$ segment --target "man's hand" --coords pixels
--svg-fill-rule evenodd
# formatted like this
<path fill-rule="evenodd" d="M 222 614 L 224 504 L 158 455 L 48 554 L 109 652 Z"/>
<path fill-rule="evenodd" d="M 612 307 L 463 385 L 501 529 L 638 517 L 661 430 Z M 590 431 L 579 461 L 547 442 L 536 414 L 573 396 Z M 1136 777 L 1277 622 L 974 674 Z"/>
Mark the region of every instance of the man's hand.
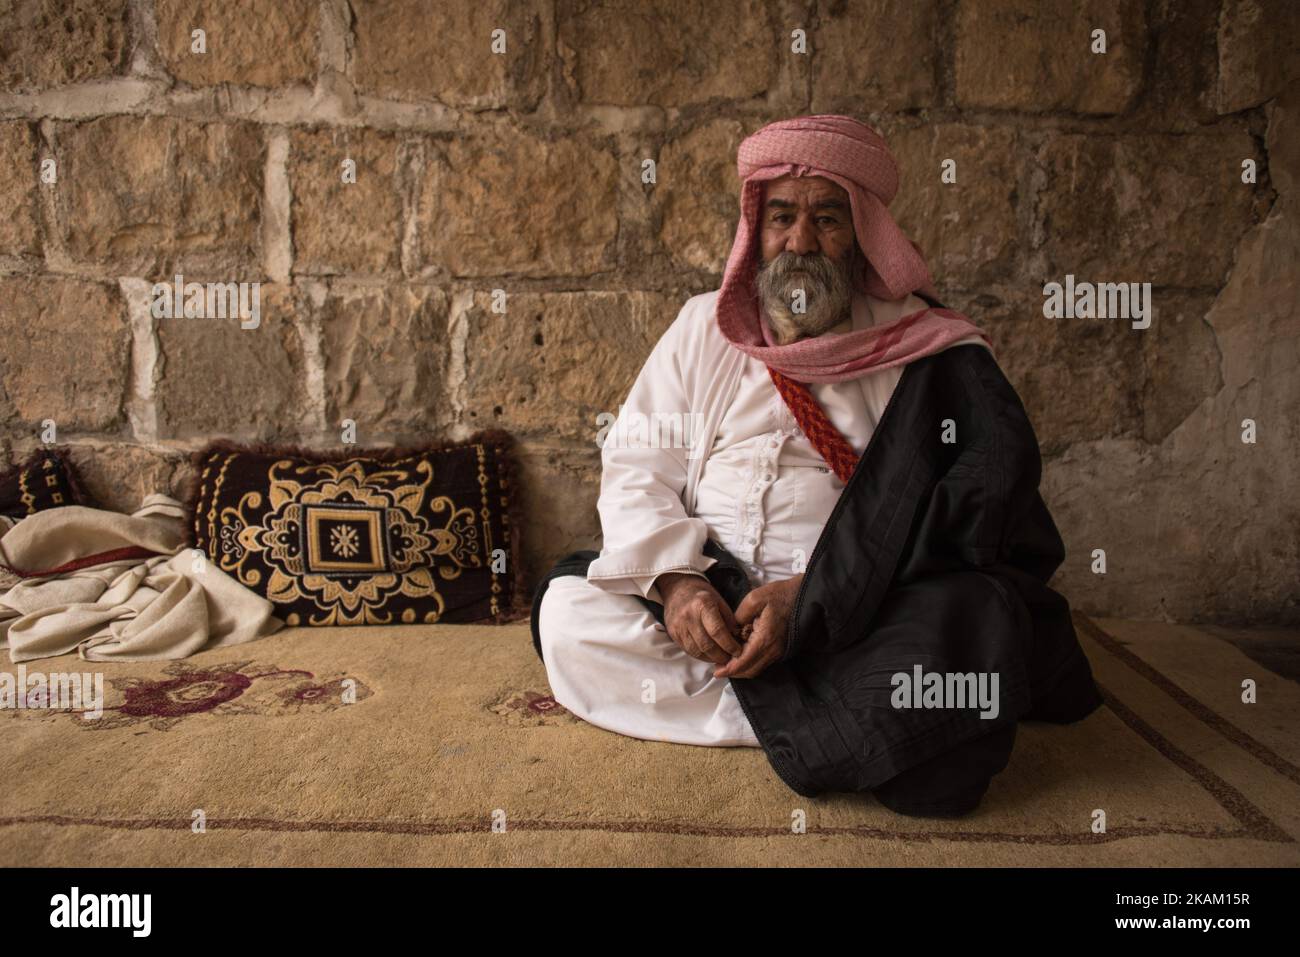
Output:
<path fill-rule="evenodd" d="M 742 654 L 715 670 L 714 676 L 720 678 L 754 678 L 783 655 L 786 644 L 790 617 L 803 577 L 800 573 L 792 578 L 759 587 L 748 593 L 736 609 L 735 617 L 742 627 L 742 635 L 748 631 Z"/>
<path fill-rule="evenodd" d="M 742 654 L 742 648 L 737 639 L 739 626 L 730 608 L 705 577 L 692 574 L 664 573 L 654 580 L 664 601 L 665 625 L 670 638 L 691 657 L 716 664 L 723 664 Z"/>

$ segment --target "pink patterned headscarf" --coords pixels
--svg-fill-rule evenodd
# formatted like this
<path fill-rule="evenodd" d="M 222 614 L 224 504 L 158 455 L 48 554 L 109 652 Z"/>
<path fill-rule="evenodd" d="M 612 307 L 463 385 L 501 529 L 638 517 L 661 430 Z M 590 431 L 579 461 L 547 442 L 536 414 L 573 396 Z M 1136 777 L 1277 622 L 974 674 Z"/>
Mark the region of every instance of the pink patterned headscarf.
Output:
<path fill-rule="evenodd" d="M 738 150 L 737 169 L 742 182 L 741 217 L 716 306 L 718 328 L 733 346 L 797 382 L 835 382 L 903 364 L 941 350 L 967 335 L 989 337 L 960 313 L 944 308 L 930 308 L 905 315 L 891 324 L 843 333 L 826 333 L 785 345 L 776 344 L 767 323 L 761 319 L 755 278 L 761 258 L 758 243 L 760 207 L 764 182 L 784 175 L 825 177 L 843 187 L 849 194 L 856 240 L 866 259 L 864 275 L 852 277 L 857 290 L 891 302 L 918 291 L 935 298 L 931 276 L 919 247 L 905 236 L 886 209 L 900 185 L 897 165 L 883 138 L 864 123 L 842 115 L 814 115 L 771 123 L 744 140 Z"/>

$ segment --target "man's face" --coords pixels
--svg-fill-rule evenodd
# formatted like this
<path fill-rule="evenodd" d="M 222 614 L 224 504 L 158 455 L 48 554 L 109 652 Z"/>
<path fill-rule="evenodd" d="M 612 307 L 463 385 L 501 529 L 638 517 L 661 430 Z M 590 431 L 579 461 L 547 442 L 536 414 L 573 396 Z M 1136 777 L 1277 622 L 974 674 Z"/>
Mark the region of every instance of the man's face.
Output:
<path fill-rule="evenodd" d="M 851 270 L 858 268 L 862 257 L 856 243 L 849 195 L 840 185 L 822 177 L 794 177 L 789 175 L 764 183 L 759 236 L 762 262 L 756 278 L 760 301 L 777 341 L 784 345 L 804 337 L 820 335 L 849 316 L 852 295 Z"/>

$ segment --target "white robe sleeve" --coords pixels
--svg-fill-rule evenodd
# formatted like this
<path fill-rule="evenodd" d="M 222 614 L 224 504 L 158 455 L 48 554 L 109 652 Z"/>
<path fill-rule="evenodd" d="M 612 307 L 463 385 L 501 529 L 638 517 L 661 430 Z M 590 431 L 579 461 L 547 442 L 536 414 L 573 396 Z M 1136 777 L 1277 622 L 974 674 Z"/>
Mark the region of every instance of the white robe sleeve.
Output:
<path fill-rule="evenodd" d="M 711 315 L 692 299 L 651 351 L 603 444 L 601 489 L 597 505 L 604 536 L 600 557 L 589 566 L 587 580 L 607 592 L 639 595 L 655 601 L 661 600 L 653 579 L 666 572 L 701 573 L 717 562 L 702 553 L 708 533 L 704 520 L 687 515 L 683 500 L 689 463 L 687 441 L 661 441 L 672 436 L 687 440 L 698 434 L 705 410 L 691 408 L 700 355 L 698 329 L 692 330 L 692 323 L 711 321 Z"/>

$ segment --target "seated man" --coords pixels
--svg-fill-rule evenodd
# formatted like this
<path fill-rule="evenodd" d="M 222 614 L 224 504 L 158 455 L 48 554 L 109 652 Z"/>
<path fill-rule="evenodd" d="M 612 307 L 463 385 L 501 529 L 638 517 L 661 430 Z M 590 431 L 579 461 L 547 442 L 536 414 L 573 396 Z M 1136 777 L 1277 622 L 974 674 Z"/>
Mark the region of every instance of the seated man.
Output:
<path fill-rule="evenodd" d="M 781 778 L 802 795 L 831 790 L 869 791 L 900 813 L 947 815 L 973 810 L 1011 752 L 1017 719 L 1077 720 L 1100 703 L 1062 598 L 1045 587 L 1064 550 L 1038 493 L 1038 448 L 1018 400 L 993 361 L 986 336 L 966 318 L 938 305 L 921 251 L 902 234 L 885 208 L 899 186 L 897 168 L 883 140 L 866 125 L 843 116 L 814 116 L 771 124 L 745 140 L 739 150 L 742 214 L 721 289 L 689 300 L 650 354 L 602 448 L 602 551 L 569 555 L 539 585 L 533 608 L 534 640 L 558 702 L 593 725 L 639 738 L 700 745 L 762 746 Z M 990 677 L 1000 696 L 976 714 L 968 702 L 913 710 L 896 677 L 920 671 Z M 677 443 L 629 424 L 685 423 Z"/>

